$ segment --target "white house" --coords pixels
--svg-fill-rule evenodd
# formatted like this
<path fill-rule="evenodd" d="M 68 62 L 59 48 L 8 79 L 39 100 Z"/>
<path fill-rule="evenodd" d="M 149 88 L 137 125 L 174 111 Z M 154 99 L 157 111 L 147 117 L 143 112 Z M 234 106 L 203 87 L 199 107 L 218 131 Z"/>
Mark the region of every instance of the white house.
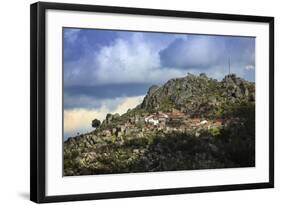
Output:
<path fill-rule="evenodd" d="M 159 120 L 153 119 L 154 118 L 150 119 L 149 118 L 148 122 L 154 125 L 155 125 L 159 124 Z"/>
<path fill-rule="evenodd" d="M 203 125 L 208 123 L 208 121 L 206 120 L 204 120 L 200 122 L 200 125 Z"/>
<path fill-rule="evenodd" d="M 150 123 L 154 125 L 156 125 L 160 123 L 160 122 L 164 122 L 168 119 L 168 115 L 164 114 L 160 113 L 162 114 L 159 114 L 151 115 L 145 118 L 145 122 Z"/>

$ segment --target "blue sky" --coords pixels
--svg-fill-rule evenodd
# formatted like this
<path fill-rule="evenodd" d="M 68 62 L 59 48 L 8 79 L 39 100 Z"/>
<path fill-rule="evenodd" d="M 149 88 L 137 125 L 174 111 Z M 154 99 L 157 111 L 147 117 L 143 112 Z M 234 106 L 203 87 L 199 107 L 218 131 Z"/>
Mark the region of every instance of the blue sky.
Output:
<path fill-rule="evenodd" d="M 148 88 L 153 84 L 162 84 L 171 78 L 180 77 L 184 76 L 188 73 L 198 74 L 205 73 L 209 76 L 221 80 L 228 72 L 228 59 L 230 59 L 231 71 L 241 77 L 254 82 L 255 68 L 255 38 L 247 37 L 218 36 L 204 35 L 180 34 L 118 31 L 87 29 L 78 29 L 64 28 L 64 103 L 65 135 L 73 135 L 77 132 L 82 132 L 89 131 L 90 119 L 95 118 L 102 120 L 104 119 L 106 112 L 124 112 L 129 108 L 133 107 L 140 103 Z"/>

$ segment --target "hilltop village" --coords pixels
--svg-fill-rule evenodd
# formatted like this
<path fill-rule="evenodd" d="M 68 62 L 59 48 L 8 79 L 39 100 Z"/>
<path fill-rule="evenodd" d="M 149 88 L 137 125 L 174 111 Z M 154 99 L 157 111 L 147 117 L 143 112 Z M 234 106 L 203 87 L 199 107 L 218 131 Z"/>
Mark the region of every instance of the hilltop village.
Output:
<path fill-rule="evenodd" d="M 128 119 L 124 124 L 111 128 L 102 130 L 101 136 L 106 137 L 110 137 L 113 135 L 118 137 L 134 135 L 135 136 L 142 136 L 148 133 L 159 131 L 163 131 L 164 133 L 173 132 L 190 132 L 194 131 L 196 136 L 199 137 L 200 133 L 203 129 L 209 130 L 216 129 L 216 128 L 221 129 L 226 122 L 225 120 L 219 119 L 207 120 L 203 118 L 192 118 L 187 114 L 179 111 L 175 109 L 172 109 L 171 112 L 163 112 L 159 111 L 148 115 L 136 115 Z M 110 124 L 112 120 L 116 121 L 120 116 L 117 114 L 114 115 L 108 114 L 106 118 L 105 123 Z"/>
<path fill-rule="evenodd" d="M 207 77 L 204 73 L 197 76 L 188 73 L 187 77 L 172 79 L 161 86 L 152 85 L 141 104 L 121 115 L 108 113 L 101 124 L 96 118 L 95 129 L 91 132 L 68 138 L 64 143 L 64 176 L 81 175 L 140 172 L 184 170 L 244 167 L 250 167 L 255 166 L 255 84 L 238 77 L 232 73 L 220 81 Z"/>

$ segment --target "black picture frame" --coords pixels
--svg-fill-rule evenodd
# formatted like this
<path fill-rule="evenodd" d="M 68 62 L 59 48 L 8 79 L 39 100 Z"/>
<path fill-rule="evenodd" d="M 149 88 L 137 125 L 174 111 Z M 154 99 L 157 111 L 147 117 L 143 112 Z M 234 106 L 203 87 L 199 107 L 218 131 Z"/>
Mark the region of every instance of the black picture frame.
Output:
<path fill-rule="evenodd" d="M 91 200 L 115 198 L 150 196 L 159 195 L 180 194 L 204 192 L 239 190 L 251 189 L 270 188 L 274 188 L 274 18 L 272 17 L 210 13 L 150 9 L 102 6 L 75 4 L 55 3 L 39 2 L 31 5 L 30 10 L 30 103 L 30 194 L 30 200 L 39 203 L 84 200 Z M 46 47 L 45 42 L 46 33 L 45 29 L 46 23 L 46 9 L 74 11 L 98 12 L 105 13 L 115 13 L 152 16 L 171 17 L 224 20 L 235 21 L 260 22 L 269 24 L 269 117 L 269 181 L 261 183 L 238 184 L 234 184 L 215 186 L 191 187 L 150 190 L 126 191 L 118 192 L 96 193 L 67 195 L 51 196 L 46 196 L 46 164 L 46 152 L 46 130 L 45 126 L 46 108 L 46 92 L 45 94 L 46 85 L 45 76 L 46 72 L 45 63 L 46 65 L 45 52 Z"/>

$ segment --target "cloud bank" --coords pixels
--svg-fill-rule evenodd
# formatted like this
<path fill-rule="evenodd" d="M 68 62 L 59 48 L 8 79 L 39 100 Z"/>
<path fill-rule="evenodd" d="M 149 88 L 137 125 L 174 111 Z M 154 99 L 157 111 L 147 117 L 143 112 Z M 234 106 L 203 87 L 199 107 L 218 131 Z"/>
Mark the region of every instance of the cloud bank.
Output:
<path fill-rule="evenodd" d="M 255 39 L 248 37 L 241 37 L 215 36 L 187 34 L 176 34 L 135 32 L 131 32 L 82 29 L 65 29 L 65 44 L 64 78 L 66 86 L 90 86 L 110 84 L 137 83 L 162 83 L 171 78 L 183 75 L 193 70 L 198 70 L 198 72 L 207 72 L 214 73 L 218 69 L 225 70 L 224 74 L 227 74 L 228 60 L 229 58 L 234 72 L 240 72 L 246 79 L 251 77 L 240 71 L 245 69 L 247 65 L 251 65 L 255 68 Z M 72 53 L 72 59 L 69 59 L 69 53 Z M 79 51 L 79 53 L 74 52 Z"/>

